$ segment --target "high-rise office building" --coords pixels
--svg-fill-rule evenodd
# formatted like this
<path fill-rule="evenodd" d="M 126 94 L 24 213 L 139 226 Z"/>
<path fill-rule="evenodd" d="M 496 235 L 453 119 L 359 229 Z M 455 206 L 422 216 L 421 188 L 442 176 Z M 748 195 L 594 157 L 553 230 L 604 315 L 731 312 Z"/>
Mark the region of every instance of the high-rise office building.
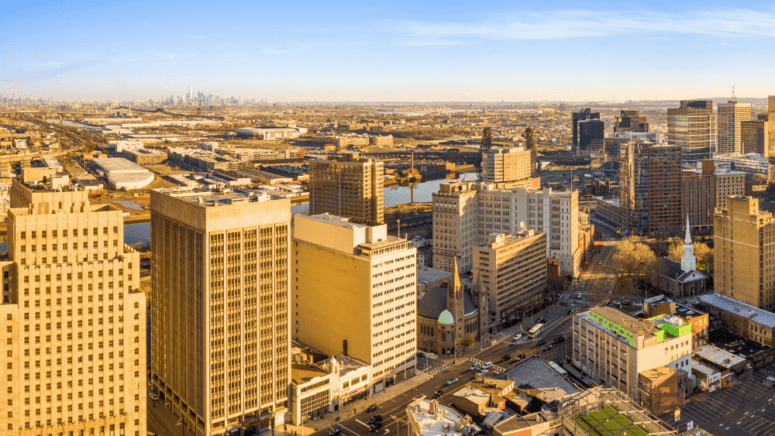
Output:
<path fill-rule="evenodd" d="M 773 152 L 770 148 L 769 135 L 769 122 L 761 117 L 755 120 L 744 121 L 740 123 L 741 133 L 741 154 L 757 153 L 767 158 L 772 157 Z"/>
<path fill-rule="evenodd" d="M 490 320 L 497 324 L 509 319 L 520 318 L 525 310 L 538 308 L 541 304 L 541 294 L 545 291 L 547 279 L 546 242 L 546 234 L 525 228 L 516 235 L 508 235 L 504 233 L 489 234 L 487 244 L 474 247 L 474 260 L 473 277 L 475 283 L 479 283 L 488 303 Z M 484 311 L 487 306 L 479 309 Z"/>
<path fill-rule="evenodd" d="M 622 133 L 626 132 L 641 133 L 645 133 L 649 132 L 649 124 L 645 116 L 640 116 L 638 110 L 621 110 L 620 115 L 616 117 L 613 129 L 613 133 Z"/>
<path fill-rule="evenodd" d="M 692 230 L 713 230 L 715 209 L 726 209 L 729 196 L 742 196 L 745 192 L 745 173 L 734 171 L 728 171 L 716 168 L 714 160 L 708 159 L 702 161 L 701 171 L 697 173 L 684 172 L 682 179 L 682 217 L 688 217 Z"/>
<path fill-rule="evenodd" d="M 292 250 L 293 300 L 295 304 L 292 314 L 293 338 L 331 356 L 343 354 L 372 365 L 372 393 L 379 393 L 384 387 L 412 376 L 415 371 L 417 302 L 416 285 L 416 249 L 405 239 L 387 235 L 387 225 L 372 226 L 350 222 L 348 218 L 324 214 L 311 216 L 295 215 L 294 220 Z"/>
<path fill-rule="evenodd" d="M 348 154 L 345 160 L 317 160 L 310 163 L 309 180 L 310 199 L 309 206 L 310 215 L 326 213 L 351 218 L 352 222 L 375 225 L 384 223 L 384 168 L 382 162 L 371 159 L 359 159 L 356 154 Z"/>
<path fill-rule="evenodd" d="M 578 150 L 587 151 L 593 143 L 593 141 L 600 141 L 601 147 L 598 148 L 603 148 L 602 146 L 605 135 L 604 121 L 599 119 L 591 119 L 587 120 L 580 120 L 577 127 L 578 133 Z"/>
<path fill-rule="evenodd" d="M 12 188 L 13 207 L 8 212 L 8 256 L 0 261 L 3 289 L 0 304 L 0 375 L 4 383 L 0 395 L 0 434 L 7 435 L 115 435 L 142 436 L 146 435 L 146 298 L 139 288 L 139 254 L 123 243 L 123 211 L 109 205 L 91 205 L 86 191 L 57 192 L 40 186 L 31 189 L 14 180 Z"/>
<path fill-rule="evenodd" d="M 715 173 L 716 209 L 727 209 L 730 196 L 742 196 L 745 192 L 745 173 L 738 171 L 718 171 Z"/>
<path fill-rule="evenodd" d="M 712 158 L 716 152 L 717 131 L 716 122 L 716 115 L 713 111 L 713 101 L 696 100 L 698 101 L 680 101 L 680 108 L 668 108 L 668 143 L 672 145 L 679 145 L 682 149 L 682 161 L 687 164 L 695 164 L 703 159 Z"/>
<path fill-rule="evenodd" d="M 751 104 L 732 100 L 725 103 L 719 103 L 717 114 L 718 137 L 717 144 L 719 154 L 742 153 L 742 146 L 741 123 L 742 122 L 751 120 Z"/>
<path fill-rule="evenodd" d="M 490 233 L 518 234 L 522 229 L 522 222 L 529 229 L 546 233 L 547 258 L 560 260 L 560 270 L 563 275 L 577 276 L 582 255 L 579 245 L 578 191 L 565 191 L 514 189 L 508 190 L 498 189 L 491 183 L 478 184 L 466 181 L 441 183 L 440 190 L 433 194 L 433 262 L 436 269 L 451 271 L 457 257 L 460 270 L 463 274 L 473 269 L 473 247 L 487 243 Z"/>
<path fill-rule="evenodd" d="M 660 235 L 679 234 L 685 219 L 682 214 L 681 178 L 682 174 L 681 163 L 681 147 L 673 145 L 661 144 L 648 148 L 648 226 L 650 235 Z"/>
<path fill-rule="evenodd" d="M 535 154 L 533 150 L 529 150 L 522 147 L 510 147 L 508 148 L 494 148 L 485 153 L 482 153 L 482 180 L 488 182 L 494 183 L 500 188 L 508 189 L 515 188 L 529 188 L 533 187 L 533 178 Z"/>
<path fill-rule="evenodd" d="M 775 96 L 768 96 L 768 131 L 769 149 L 775 156 Z"/>
<path fill-rule="evenodd" d="M 772 311 L 775 307 L 775 273 L 771 269 L 775 255 L 775 218 L 771 213 L 760 211 L 758 198 L 737 196 L 728 198 L 728 206 L 725 210 L 717 208 L 714 221 L 714 282 L 716 292 L 754 306 Z"/>
<path fill-rule="evenodd" d="M 649 195 L 648 164 L 648 148 L 656 144 L 650 142 L 636 141 L 620 145 L 619 172 L 619 204 L 627 226 L 631 234 L 638 234 L 642 235 L 648 233 L 648 199 Z"/>
<path fill-rule="evenodd" d="M 579 143 L 578 126 L 579 121 L 595 119 L 598 120 L 600 119 L 600 112 L 592 112 L 591 108 L 586 108 L 572 114 L 572 147 L 574 152 L 576 151 Z"/>
<path fill-rule="evenodd" d="M 265 428 L 271 419 L 281 424 L 286 408 L 290 362 L 289 311 L 289 288 L 290 200 L 272 199 L 267 196 L 251 196 L 227 192 L 199 192 L 183 188 L 151 191 L 151 216 L 153 256 L 152 269 L 153 297 L 151 303 L 151 383 L 188 430 L 199 435 L 220 434 L 247 419 L 261 419 Z"/>

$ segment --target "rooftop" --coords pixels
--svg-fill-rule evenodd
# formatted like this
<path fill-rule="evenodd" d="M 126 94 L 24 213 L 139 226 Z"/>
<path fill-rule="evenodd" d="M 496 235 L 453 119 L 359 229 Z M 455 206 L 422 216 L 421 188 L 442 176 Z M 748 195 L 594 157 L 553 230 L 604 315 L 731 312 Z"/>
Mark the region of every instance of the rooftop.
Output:
<path fill-rule="evenodd" d="M 523 390 L 531 388 L 542 389 L 559 388 L 569 394 L 580 392 L 578 388 L 563 377 L 546 362 L 537 357 L 533 357 L 503 372 L 500 377 L 506 377 L 515 383 L 515 386 Z"/>
<path fill-rule="evenodd" d="M 311 215 L 307 216 L 307 218 L 333 225 L 346 228 L 364 228 L 371 226 L 364 224 L 350 222 L 350 218 L 334 215 L 327 213 L 323 213 L 325 214 Z"/>
<path fill-rule="evenodd" d="M 698 297 L 701 302 L 707 305 L 745 317 L 756 323 L 775 329 L 775 314 L 770 312 L 734 299 L 717 293 L 712 294 L 702 295 Z"/>
<path fill-rule="evenodd" d="M 728 368 L 744 362 L 746 361 L 746 359 L 711 345 L 705 345 L 695 350 L 695 354 L 705 360 L 721 367 Z"/>
<path fill-rule="evenodd" d="M 122 158 L 94 158 L 93 162 L 102 168 L 108 173 L 120 173 L 143 172 L 149 172 L 149 170 L 126 159 Z"/>
<path fill-rule="evenodd" d="M 470 420 L 468 416 L 463 416 L 451 408 L 440 404 L 436 400 L 422 399 L 412 402 L 407 408 L 407 414 L 409 419 L 417 422 L 421 431 L 423 436 L 462 436 L 468 434 L 473 434 L 480 430 Z"/>

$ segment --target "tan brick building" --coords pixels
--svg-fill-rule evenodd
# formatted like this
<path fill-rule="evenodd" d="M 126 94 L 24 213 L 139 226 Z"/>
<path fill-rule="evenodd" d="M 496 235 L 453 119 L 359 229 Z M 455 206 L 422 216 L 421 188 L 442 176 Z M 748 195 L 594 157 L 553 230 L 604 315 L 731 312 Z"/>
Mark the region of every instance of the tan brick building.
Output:
<path fill-rule="evenodd" d="M 509 148 L 495 148 L 482 155 L 482 180 L 485 182 L 495 183 L 496 187 L 505 189 L 518 188 L 531 188 L 535 157 L 535 152 L 521 147 L 511 147 Z"/>
<path fill-rule="evenodd" d="M 309 207 L 310 215 L 327 213 L 351 218 L 351 222 L 375 225 L 384 223 L 384 168 L 382 162 L 371 159 L 359 159 L 356 154 L 351 154 L 344 161 L 326 160 L 319 160 L 310 162 L 309 179 L 310 200 Z"/>
<path fill-rule="evenodd" d="M 297 214 L 294 218 L 292 257 L 293 300 L 292 317 L 293 339 L 313 347 L 329 355 L 345 354 L 372 366 L 372 393 L 380 392 L 386 385 L 401 381 L 413 375 L 415 370 L 417 301 L 416 292 L 416 248 L 410 246 L 407 240 L 387 235 L 387 225 L 371 226 L 350 222 L 347 218 L 325 214 L 306 217 Z"/>
<path fill-rule="evenodd" d="M 491 234 L 486 245 L 474 247 L 474 265 L 473 272 L 474 280 L 485 294 L 488 305 L 489 314 L 491 323 L 498 324 L 511 318 L 520 317 L 524 310 L 540 306 L 542 293 L 546 290 L 547 278 L 546 255 L 546 233 L 524 230 L 515 235 Z"/>
<path fill-rule="evenodd" d="M 248 419 L 261 419 L 265 428 L 273 417 L 276 424 L 282 423 L 285 414 L 290 371 L 289 302 L 289 285 L 290 201 L 286 199 L 275 200 L 229 192 L 197 192 L 184 188 L 151 191 L 152 244 L 154 251 L 152 266 L 153 296 L 151 303 L 152 324 L 151 347 L 151 383 L 172 411 L 183 420 L 187 429 L 200 435 L 218 435 Z"/>
<path fill-rule="evenodd" d="M 728 205 L 727 209 L 716 209 L 714 224 L 714 275 L 715 291 L 723 295 L 763 309 L 771 310 L 775 309 L 775 221 L 773 214 L 759 210 L 759 200 L 751 197 L 736 196 L 727 198 Z"/>
<path fill-rule="evenodd" d="M 0 306 L 0 376 L 4 383 L 0 395 L 0 434 L 26 435 L 115 434 L 146 436 L 146 296 L 139 291 L 139 254 L 123 243 L 123 219 L 121 210 L 107 205 L 91 206 L 86 192 L 53 192 L 42 188 L 30 189 L 15 180 L 12 189 L 12 206 L 8 218 L 8 258 L 1 260 L 3 296 Z"/>

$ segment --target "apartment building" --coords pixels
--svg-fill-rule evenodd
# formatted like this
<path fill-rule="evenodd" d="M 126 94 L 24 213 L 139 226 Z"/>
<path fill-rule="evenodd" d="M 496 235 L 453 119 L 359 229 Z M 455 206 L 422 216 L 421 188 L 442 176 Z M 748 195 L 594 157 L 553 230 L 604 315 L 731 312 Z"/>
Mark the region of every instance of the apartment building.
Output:
<path fill-rule="evenodd" d="M 531 188 L 536 155 L 534 151 L 521 147 L 512 147 L 508 148 L 498 148 L 492 149 L 482 155 L 482 180 L 486 182 L 493 183 L 499 188 L 507 189 L 516 188 Z"/>
<path fill-rule="evenodd" d="M 674 316 L 662 315 L 647 319 L 639 319 L 617 309 L 605 306 L 593 308 L 587 311 L 576 314 L 573 318 L 573 360 L 575 365 L 591 377 L 594 382 L 609 387 L 615 388 L 625 393 L 635 401 L 639 401 L 638 377 L 641 372 L 665 366 L 691 374 L 692 331 L 691 325 Z"/>
<path fill-rule="evenodd" d="M 749 103 L 743 103 L 735 100 L 731 100 L 726 103 L 718 103 L 717 108 L 718 132 L 718 154 L 742 153 L 742 136 L 741 123 L 747 121 L 751 120 L 751 113 L 752 105 Z"/>
<path fill-rule="evenodd" d="M 310 162 L 309 175 L 309 182 L 310 200 L 309 207 L 310 215 L 328 213 L 351 218 L 352 222 L 375 225 L 384 223 L 384 170 L 382 162 L 371 159 L 359 159 L 355 153 L 346 155 L 346 160 L 339 161 L 331 160 L 318 160 Z"/>
<path fill-rule="evenodd" d="M 503 321 L 521 316 L 524 311 L 540 305 L 542 293 L 546 290 L 547 278 L 546 255 L 546 234 L 529 229 L 525 229 L 514 235 L 493 233 L 489 235 L 487 244 L 475 247 L 474 256 L 473 278 L 485 295 L 489 310 L 490 321 L 499 324 Z"/>
<path fill-rule="evenodd" d="M 92 206 L 85 191 L 56 192 L 43 187 L 29 188 L 14 179 L 12 187 L 13 206 L 8 213 L 7 255 L 0 262 L 3 289 L 0 304 L 0 376 L 4 383 L 0 395 L 0 434 L 20 434 L 29 435 L 106 434 L 146 436 L 146 298 L 139 288 L 139 254 L 123 243 L 123 211 L 109 205 Z"/>
<path fill-rule="evenodd" d="M 715 291 L 723 295 L 760 308 L 772 311 L 775 307 L 775 221 L 773 214 L 759 210 L 759 200 L 751 197 L 737 196 L 727 198 L 727 209 L 717 208 L 714 219 L 714 277 Z"/>
<path fill-rule="evenodd" d="M 378 393 L 385 387 L 414 375 L 417 336 L 416 249 L 405 239 L 388 236 L 386 225 L 371 226 L 352 222 L 345 217 L 324 214 L 308 216 L 295 215 L 292 244 L 292 338 L 329 355 L 343 354 L 371 365 L 372 371 L 371 393 Z"/>
<path fill-rule="evenodd" d="M 648 233 L 652 235 L 661 234 L 666 235 L 680 233 L 683 219 L 681 213 L 682 196 L 681 191 L 682 186 L 681 159 L 681 147 L 673 145 L 660 144 L 648 148 Z"/>
<path fill-rule="evenodd" d="M 709 100 L 702 100 L 690 101 L 680 101 L 680 108 L 668 108 L 667 112 L 668 120 L 668 143 L 672 145 L 679 145 L 682 149 L 682 162 L 689 164 L 699 162 L 703 159 L 711 158 L 716 154 L 717 134 L 716 115 L 713 110 L 713 102 Z"/>
<path fill-rule="evenodd" d="M 632 234 L 647 234 L 649 229 L 649 171 L 648 148 L 655 144 L 649 142 L 636 141 L 620 145 L 619 168 L 619 201 L 625 220 L 625 225 Z"/>
<path fill-rule="evenodd" d="M 715 181 L 716 203 L 716 208 L 723 209 L 727 209 L 728 199 L 731 196 L 743 196 L 745 192 L 745 173 L 738 171 L 717 171 L 714 175 Z"/>
<path fill-rule="evenodd" d="M 151 191 L 151 243 L 154 248 L 152 267 L 153 297 L 151 301 L 151 381 L 153 388 L 180 419 L 186 431 L 201 435 L 222 435 L 225 431 L 247 419 L 260 419 L 263 427 L 284 422 L 290 373 L 289 288 L 290 200 L 240 194 L 227 191 L 205 192 L 182 188 Z"/>
<path fill-rule="evenodd" d="M 681 209 L 681 215 L 688 218 L 690 227 L 695 230 L 709 230 L 713 228 L 713 224 L 715 209 L 717 202 L 715 168 L 713 161 L 707 159 L 703 161 L 702 172 L 684 173 L 681 178 L 681 182 L 682 186 L 681 191 L 682 196 Z"/>
<path fill-rule="evenodd" d="M 522 222 L 527 228 L 546 234 L 547 258 L 560 259 L 562 275 L 578 276 L 581 259 L 579 239 L 578 191 L 563 191 L 555 192 L 548 188 L 540 190 L 515 189 L 509 190 L 497 189 L 494 184 L 478 184 L 466 181 L 455 181 L 441 184 L 439 191 L 433 193 L 434 259 L 434 269 L 452 271 L 455 256 L 459 258 L 459 269 L 465 274 L 473 269 L 473 247 L 487 243 L 489 235 L 493 233 L 517 234 L 522 228 Z"/>

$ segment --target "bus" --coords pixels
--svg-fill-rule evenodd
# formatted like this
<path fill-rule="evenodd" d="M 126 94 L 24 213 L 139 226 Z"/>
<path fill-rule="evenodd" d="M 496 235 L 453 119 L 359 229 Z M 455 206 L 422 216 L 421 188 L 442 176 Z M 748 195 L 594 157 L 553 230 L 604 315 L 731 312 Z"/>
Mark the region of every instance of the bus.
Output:
<path fill-rule="evenodd" d="M 567 377 L 567 371 L 561 367 L 561 366 L 556 363 L 552 361 L 549 361 L 548 364 L 551 367 L 561 375 L 565 377 L 566 375 Z"/>
<path fill-rule="evenodd" d="M 538 323 L 529 330 L 528 333 L 529 338 L 532 339 L 539 333 L 542 328 L 544 324 L 540 323 Z"/>

